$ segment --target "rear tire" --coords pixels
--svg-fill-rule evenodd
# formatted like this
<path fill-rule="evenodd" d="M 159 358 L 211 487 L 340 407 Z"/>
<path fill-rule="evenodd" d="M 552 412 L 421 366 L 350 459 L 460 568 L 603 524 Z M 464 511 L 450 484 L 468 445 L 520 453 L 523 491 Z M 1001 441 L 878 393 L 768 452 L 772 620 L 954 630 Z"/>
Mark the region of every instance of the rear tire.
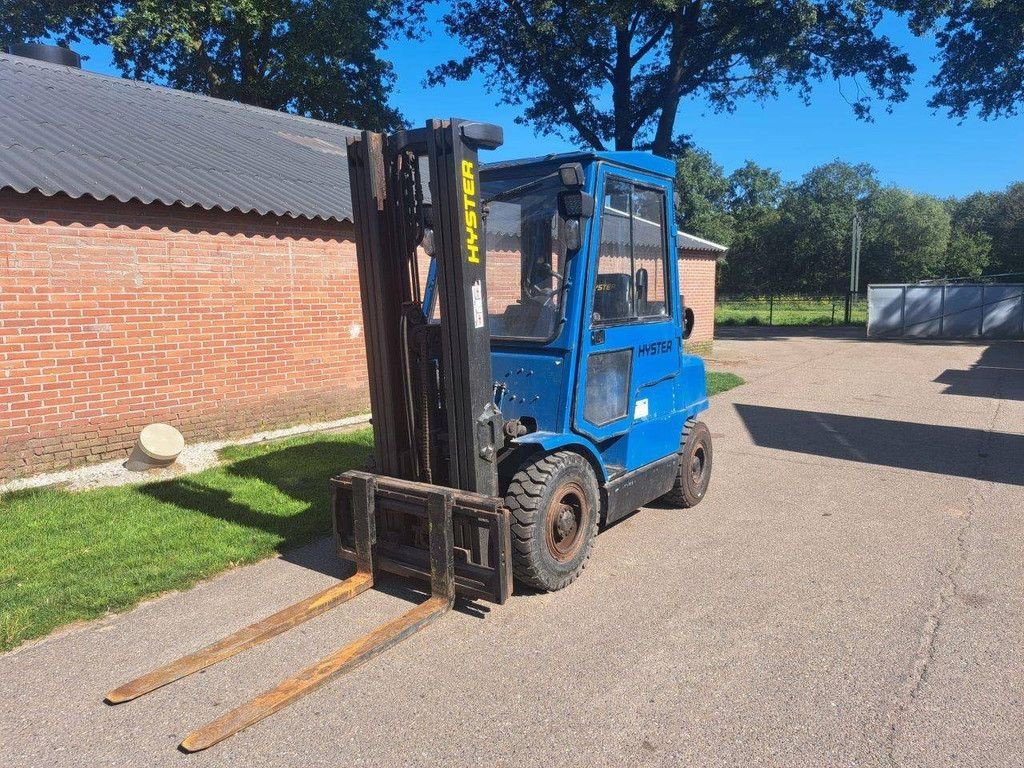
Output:
<path fill-rule="evenodd" d="M 712 463 L 712 443 L 710 431 L 704 423 L 690 419 L 684 426 L 681 444 L 680 457 L 675 481 L 671 491 L 661 497 L 660 501 L 669 506 L 687 508 L 695 507 L 704 497 L 711 479 Z"/>
<path fill-rule="evenodd" d="M 591 553 L 598 528 L 600 500 L 597 481 L 591 465 L 579 454 L 569 451 L 561 451 L 526 461 L 512 478 L 506 496 L 506 505 L 511 512 L 512 554 L 513 570 L 516 580 L 527 586 L 546 591 L 556 591 L 568 586 L 582 571 Z"/>

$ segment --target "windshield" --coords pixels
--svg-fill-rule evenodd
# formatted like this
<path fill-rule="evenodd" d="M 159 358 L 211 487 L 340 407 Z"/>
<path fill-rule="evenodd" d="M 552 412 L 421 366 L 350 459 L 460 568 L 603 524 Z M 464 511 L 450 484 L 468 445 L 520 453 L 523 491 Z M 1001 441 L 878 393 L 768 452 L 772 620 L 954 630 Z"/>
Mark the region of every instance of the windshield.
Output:
<path fill-rule="evenodd" d="M 487 301 L 491 337 L 548 341 L 555 335 L 560 316 L 565 265 L 565 249 L 557 207 L 557 193 L 563 188 L 555 174 L 534 184 L 523 178 L 482 179 L 482 194 L 487 212 L 485 223 L 487 255 L 486 261 Z"/>

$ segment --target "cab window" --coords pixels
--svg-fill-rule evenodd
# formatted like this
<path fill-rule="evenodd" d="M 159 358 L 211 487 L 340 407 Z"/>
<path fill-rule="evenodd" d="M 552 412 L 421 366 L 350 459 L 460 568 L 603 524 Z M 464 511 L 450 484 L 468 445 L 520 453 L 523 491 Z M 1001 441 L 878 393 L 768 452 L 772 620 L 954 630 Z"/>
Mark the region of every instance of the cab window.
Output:
<path fill-rule="evenodd" d="M 668 317 L 669 307 L 666 299 L 668 274 L 665 199 L 664 190 L 646 186 L 611 176 L 605 181 L 600 242 L 592 312 L 593 324 L 614 324 Z"/>

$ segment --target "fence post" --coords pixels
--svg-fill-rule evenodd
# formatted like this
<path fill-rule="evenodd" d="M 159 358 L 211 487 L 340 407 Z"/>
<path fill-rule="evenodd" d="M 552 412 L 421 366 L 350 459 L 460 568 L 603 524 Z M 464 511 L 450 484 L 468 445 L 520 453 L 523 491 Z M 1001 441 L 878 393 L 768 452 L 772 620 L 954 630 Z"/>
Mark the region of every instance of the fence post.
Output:
<path fill-rule="evenodd" d="M 836 309 L 835 300 L 833 299 L 831 303 L 832 304 L 832 308 L 830 325 L 834 326 L 835 322 L 835 313 Z"/>

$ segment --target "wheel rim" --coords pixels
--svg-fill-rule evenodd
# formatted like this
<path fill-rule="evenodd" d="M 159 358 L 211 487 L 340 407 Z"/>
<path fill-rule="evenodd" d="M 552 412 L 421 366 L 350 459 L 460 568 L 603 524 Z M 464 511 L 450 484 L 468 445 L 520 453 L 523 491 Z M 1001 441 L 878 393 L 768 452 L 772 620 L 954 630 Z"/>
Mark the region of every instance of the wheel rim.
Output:
<path fill-rule="evenodd" d="M 692 483 L 696 487 L 702 486 L 706 471 L 706 455 L 703 446 L 697 446 L 691 457 L 689 470 Z"/>
<path fill-rule="evenodd" d="M 581 486 L 575 483 L 569 483 L 560 487 L 553 496 L 546 515 L 546 541 L 548 550 L 552 557 L 561 563 L 569 560 L 578 552 L 585 538 L 585 520 L 589 519 L 589 509 L 585 500 L 586 496 Z"/>

